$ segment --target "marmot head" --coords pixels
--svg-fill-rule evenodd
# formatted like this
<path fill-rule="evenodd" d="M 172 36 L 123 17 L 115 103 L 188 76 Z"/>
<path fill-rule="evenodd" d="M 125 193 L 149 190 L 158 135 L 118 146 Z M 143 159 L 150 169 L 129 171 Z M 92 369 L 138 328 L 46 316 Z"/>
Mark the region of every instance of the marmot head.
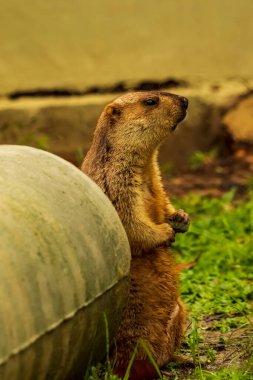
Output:
<path fill-rule="evenodd" d="M 106 106 L 99 120 L 95 134 L 97 134 L 101 137 L 106 135 L 106 141 L 112 149 L 116 149 L 139 152 L 152 151 L 163 141 L 166 136 L 176 128 L 177 124 L 185 118 L 188 105 L 188 101 L 186 98 L 165 92 L 153 91 L 143 92 L 128 93 L 114 100 L 113 102 Z"/>

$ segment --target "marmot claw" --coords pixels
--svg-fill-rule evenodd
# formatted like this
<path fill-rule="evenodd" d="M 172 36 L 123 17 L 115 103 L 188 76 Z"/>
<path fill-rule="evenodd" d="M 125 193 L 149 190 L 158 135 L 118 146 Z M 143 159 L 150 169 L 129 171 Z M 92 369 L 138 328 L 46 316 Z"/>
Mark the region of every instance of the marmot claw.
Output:
<path fill-rule="evenodd" d="M 189 216 L 184 210 L 180 209 L 179 209 L 169 217 L 168 216 L 167 222 L 171 225 L 175 232 L 180 232 L 182 233 L 187 231 L 189 227 L 190 222 L 190 218 Z"/>

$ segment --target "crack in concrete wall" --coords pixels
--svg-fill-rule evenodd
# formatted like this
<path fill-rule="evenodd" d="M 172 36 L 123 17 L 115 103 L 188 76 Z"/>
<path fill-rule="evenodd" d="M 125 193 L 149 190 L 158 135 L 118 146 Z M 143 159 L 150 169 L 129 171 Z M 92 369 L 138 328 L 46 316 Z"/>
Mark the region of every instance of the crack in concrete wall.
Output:
<path fill-rule="evenodd" d="M 128 91 L 146 91 L 168 89 L 173 88 L 186 87 L 188 82 L 181 80 L 171 79 L 167 79 L 163 81 L 153 81 L 149 80 L 143 81 L 134 85 L 129 83 L 119 82 L 112 86 L 95 86 L 91 87 L 86 90 L 81 91 L 69 88 L 44 89 L 40 89 L 16 91 L 8 93 L 6 97 L 13 100 L 26 97 L 29 98 L 60 97 L 81 96 L 93 94 L 115 94 Z"/>

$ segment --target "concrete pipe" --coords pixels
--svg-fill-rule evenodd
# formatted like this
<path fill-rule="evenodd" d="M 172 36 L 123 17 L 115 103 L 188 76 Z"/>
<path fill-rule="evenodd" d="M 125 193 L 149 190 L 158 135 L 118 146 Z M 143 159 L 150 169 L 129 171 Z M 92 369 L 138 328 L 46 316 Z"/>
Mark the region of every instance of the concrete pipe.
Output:
<path fill-rule="evenodd" d="M 88 366 L 102 358 L 106 350 L 106 321 L 108 322 L 110 336 L 114 334 L 126 302 L 130 261 L 130 251 L 127 238 L 118 216 L 110 202 L 97 185 L 71 164 L 49 153 L 33 148 L 21 146 L 0 146 L 0 380 L 46 380 L 82 379 Z"/>

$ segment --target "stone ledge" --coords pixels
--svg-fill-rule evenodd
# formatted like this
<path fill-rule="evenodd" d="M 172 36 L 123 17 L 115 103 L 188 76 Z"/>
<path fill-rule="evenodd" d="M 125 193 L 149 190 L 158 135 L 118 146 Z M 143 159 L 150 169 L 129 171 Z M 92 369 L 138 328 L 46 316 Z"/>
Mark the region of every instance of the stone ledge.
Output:
<path fill-rule="evenodd" d="M 223 119 L 223 121 L 229 131 L 235 140 L 239 141 L 248 142 L 253 142 L 253 93 L 252 93 L 240 100 L 232 109 L 228 111 Z"/>
<path fill-rule="evenodd" d="M 65 158 L 79 165 L 91 142 L 94 128 L 101 111 L 105 105 L 120 94 L 107 94 L 103 95 L 90 95 L 77 97 L 53 98 L 23 98 L 16 100 L 0 99 L 0 144 L 23 144 L 45 149 Z M 205 151 L 211 148 L 215 141 L 223 136 L 222 121 L 224 111 L 230 109 L 240 97 L 249 91 L 249 85 L 236 81 L 229 81 L 216 85 L 208 83 L 193 87 L 169 89 L 168 91 L 180 94 L 189 98 L 190 102 L 188 117 L 171 136 L 161 148 L 161 163 L 169 162 L 182 167 L 194 151 L 199 150 Z"/>

